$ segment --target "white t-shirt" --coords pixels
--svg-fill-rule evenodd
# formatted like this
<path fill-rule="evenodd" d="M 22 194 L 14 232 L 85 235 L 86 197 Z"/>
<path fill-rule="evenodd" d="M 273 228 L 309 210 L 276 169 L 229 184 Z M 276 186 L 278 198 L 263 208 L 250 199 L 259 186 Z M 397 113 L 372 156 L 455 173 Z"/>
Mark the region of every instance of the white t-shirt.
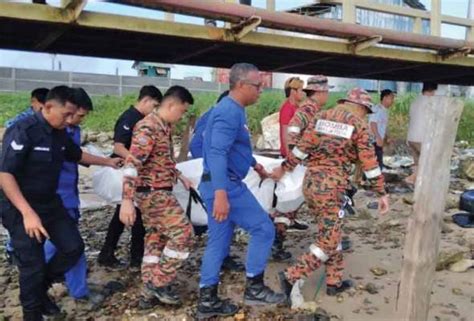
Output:
<path fill-rule="evenodd" d="M 410 109 L 409 118 L 409 125 L 407 139 L 408 141 L 413 142 L 422 143 L 426 129 L 427 124 L 427 104 L 429 100 L 429 97 L 421 95 L 416 98 L 411 105 Z"/>
<path fill-rule="evenodd" d="M 383 139 L 385 138 L 389 117 L 388 109 L 383 106 L 384 105 L 378 104 L 377 104 L 375 109 L 375 113 L 369 114 L 369 124 L 374 121 L 377 125 L 377 130 L 381 138 Z M 373 132 L 374 136 L 376 135 Z"/>

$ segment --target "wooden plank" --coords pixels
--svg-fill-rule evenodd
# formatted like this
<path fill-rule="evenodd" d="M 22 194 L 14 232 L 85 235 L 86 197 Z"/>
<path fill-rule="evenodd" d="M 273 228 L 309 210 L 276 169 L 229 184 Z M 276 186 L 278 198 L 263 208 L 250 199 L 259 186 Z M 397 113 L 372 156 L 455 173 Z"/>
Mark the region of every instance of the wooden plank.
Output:
<path fill-rule="evenodd" d="M 430 34 L 433 36 L 440 36 L 441 34 L 441 0 L 431 0 L 431 7 L 430 28 Z"/>
<path fill-rule="evenodd" d="M 450 176 L 450 162 L 458 125 L 463 108 L 463 102 L 455 98 L 434 96 L 435 97 L 423 97 L 426 110 L 429 131 L 426 132 L 422 146 L 420 161 L 415 189 L 415 203 L 412 216 L 409 220 L 404 250 L 400 286 L 398 296 L 397 309 L 400 316 L 396 320 L 411 321 L 426 321 L 428 316 L 432 286 L 434 278 L 440 240 L 440 224 L 445 206 L 446 196 L 448 191 Z"/>
<path fill-rule="evenodd" d="M 354 4 L 353 0 L 343 0 L 342 3 L 342 22 L 349 23 L 356 23 L 356 8 Z"/>

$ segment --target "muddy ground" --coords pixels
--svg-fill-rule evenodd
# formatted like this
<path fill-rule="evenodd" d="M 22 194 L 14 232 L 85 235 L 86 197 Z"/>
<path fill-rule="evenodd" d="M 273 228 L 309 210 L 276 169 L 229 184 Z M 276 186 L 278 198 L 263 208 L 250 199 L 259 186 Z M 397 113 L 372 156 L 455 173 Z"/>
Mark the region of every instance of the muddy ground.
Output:
<path fill-rule="evenodd" d="M 338 297 L 327 297 L 324 286 L 315 294 L 322 270 L 316 272 L 305 282 L 304 291 L 306 300 L 313 302 L 311 311 L 293 311 L 286 307 L 251 308 L 243 305 L 244 273 L 223 273 L 220 291 L 222 296 L 231 298 L 240 304 L 241 310 L 237 316 L 222 320 L 315 320 L 314 311 L 327 314 L 331 320 L 362 321 L 398 320 L 395 312 L 398 282 L 400 278 L 401 260 L 407 223 L 412 211 L 412 193 L 397 184 L 391 186 L 397 191 L 391 194 L 391 212 L 380 218 L 375 210 L 368 209 L 367 204 L 373 200 L 371 193 L 361 190 L 356 197 L 357 215 L 348 218 L 344 230 L 353 243 L 353 248 L 345 253 L 346 263 L 346 276 L 355 281 L 356 288 Z M 206 237 L 197 239 L 196 249 L 178 274 L 177 286 L 185 304 L 177 309 L 161 306 L 151 310 L 138 310 L 138 302 L 140 287 L 140 278 L 138 273 L 129 270 L 111 271 L 97 265 L 96 260 L 114 209 L 110 206 L 103 206 L 91 191 L 90 169 L 81 172 L 81 196 L 87 208 L 82 211 L 81 231 L 87 246 L 86 251 L 89 267 L 89 280 L 92 288 L 101 291 L 109 281 L 119 281 L 126 289 L 109 296 L 101 307 L 94 308 L 88 303 L 76 301 L 67 295 L 67 291 L 63 284 L 56 284 L 51 292 L 65 313 L 66 320 L 193 320 L 197 301 L 199 268 Z M 436 272 L 432 293 L 429 320 L 438 321 L 474 321 L 474 268 L 462 273 L 457 273 L 446 270 Z M 453 178 L 442 228 L 441 252 L 451 254 L 459 252 L 466 258 L 471 258 L 474 250 L 474 229 L 463 229 L 452 223 L 450 214 L 455 213 L 460 192 L 474 184 L 464 180 Z M 5 262 L 2 248 L 0 263 L 0 320 L 21 320 L 21 310 L 18 297 L 18 277 L 16 269 Z M 303 206 L 299 213 L 300 218 L 311 224 L 307 232 L 290 233 L 287 247 L 295 257 L 307 250 L 315 236 L 315 221 Z M 266 279 L 271 288 L 278 289 L 277 272 L 285 268 L 286 264 L 270 262 L 266 274 Z M 232 254 L 239 256 L 242 261 L 245 256 L 246 237 L 240 233 L 232 247 Z M 122 259 L 128 262 L 128 248 L 129 231 L 122 236 L 117 254 Z M 2 241 L 6 238 L 4 230 L 0 230 Z"/>

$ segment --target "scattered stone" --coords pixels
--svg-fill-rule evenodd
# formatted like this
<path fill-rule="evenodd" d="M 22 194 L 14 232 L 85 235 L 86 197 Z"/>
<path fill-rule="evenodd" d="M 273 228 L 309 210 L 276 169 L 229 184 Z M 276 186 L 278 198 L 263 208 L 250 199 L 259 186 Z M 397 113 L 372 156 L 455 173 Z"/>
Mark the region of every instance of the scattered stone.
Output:
<path fill-rule="evenodd" d="M 415 202 L 413 197 L 403 197 L 402 199 L 404 203 L 409 205 L 413 205 Z"/>
<path fill-rule="evenodd" d="M 458 195 L 448 194 L 446 200 L 445 210 L 448 211 L 452 209 L 457 209 L 459 205 L 459 197 Z"/>
<path fill-rule="evenodd" d="M 459 288 L 453 288 L 452 291 L 453 294 L 456 295 L 463 295 L 463 293 L 461 289 Z"/>
<path fill-rule="evenodd" d="M 369 305 L 373 303 L 367 298 L 365 298 L 363 302 L 364 305 Z"/>
<path fill-rule="evenodd" d="M 378 289 L 376 285 L 372 283 L 367 283 L 365 287 L 365 290 L 370 294 L 376 294 L 378 293 Z"/>
<path fill-rule="evenodd" d="M 452 252 L 442 251 L 439 255 L 436 267 L 436 271 L 439 271 L 447 269 L 450 265 L 463 259 L 464 257 L 464 252 L 460 251 L 456 251 Z"/>
<path fill-rule="evenodd" d="M 370 212 L 367 209 L 363 208 L 359 208 L 361 209 L 357 209 L 357 214 L 358 212 L 357 218 L 361 220 L 368 220 L 373 218 L 373 217 Z"/>
<path fill-rule="evenodd" d="M 234 316 L 234 320 L 245 320 L 245 313 L 244 311 L 240 311 L 235 315 Z"/>
<path fill-rule="evenodd" d="M 338 295 L 340 296 L 337 296 L 337 302 L 340 303 L 344 302 L 344 297 L 342 295 Z"/>
<path fill-rule="evenodd" d="M 373 202 L 369 202 L 367 205 L 367 208 L 370 209 L 378 209 L 378 202 L 376 201 L 371 201 Z"/>
<path fill-rule="evenodd" d="M 474 267 L 474 259 L 462 259 L 459 261 L 454 263 L 449 266 L 449 271 L 454 272 L 459 272 L 457 273 L 465 272 L 471 268 Z"/>
<path fill-rule="evenodd" d="M 376 267 L 371 268 L 370 270 L 374 275 L 378 276 L 382 276 L 387 274 L 388 273 L 387 270 L 386 270 L 382 268 Z"/>
<path fill-rule="evenodd" d="M 474 157 L 470 156 L 472 157 L 466 157 L 465 159 L 461 159 L 459 165 L 459 175 L 461 178 L 465 178 L 471 181 L 474 181 Z"/>
<path fill-rule="evenodd" d="M 441 221 L 440 224 L 441 233 L 446 234 L 453 232 L 453 229 L 447 224 L 443 221 Z"/>

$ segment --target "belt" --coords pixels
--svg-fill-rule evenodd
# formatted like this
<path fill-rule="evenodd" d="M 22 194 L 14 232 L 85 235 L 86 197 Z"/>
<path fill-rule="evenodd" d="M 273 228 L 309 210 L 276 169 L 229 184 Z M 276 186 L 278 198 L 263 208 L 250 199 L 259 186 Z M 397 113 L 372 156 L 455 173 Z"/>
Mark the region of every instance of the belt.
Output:
<path fill-rule="evenodd" d="M 173 187 L 165 187 L 155 188 L 148 186 L 139 186 L 136 188 L 136 192 L 140 193 L 144 193 L 156 191 L 162 190 L 163 191 L 170 191 L 170 193 L 173 189 Z"/>
<path fill-rule="evenodd" d="M 211 180 L 211 174 L 209 173 L 203 173 L 201 177 L 201 182 L 210 182 Z M 229 176 L 229 180 L 232 181 L 239 181 L 241 180 L 237 177 L 233 176 Z"/>

